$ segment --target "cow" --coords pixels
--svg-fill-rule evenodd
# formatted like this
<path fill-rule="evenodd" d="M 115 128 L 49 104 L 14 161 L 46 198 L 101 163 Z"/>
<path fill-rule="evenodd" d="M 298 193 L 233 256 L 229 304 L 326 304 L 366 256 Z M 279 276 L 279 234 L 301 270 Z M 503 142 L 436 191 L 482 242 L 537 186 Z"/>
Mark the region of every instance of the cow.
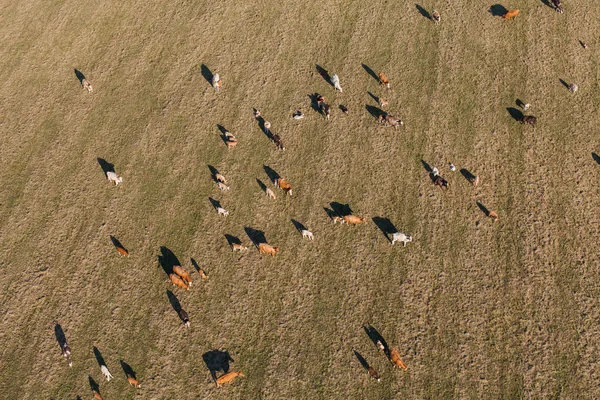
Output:
<path fill-rule="evenodd" d="M 322 101 L 319 105 L 319 109 L 322 114 L 324 115 L 325 119 L 325 120 L 329 120 L 331 111 L 330 112 L 330 107 L 327 103 L 323 102 Z"/>
<path fill-rule="evenodd" d="M 568 85 L 569 92 L 570 90 L 572 93 L 576 93 L 578 90 L 578 85 L 574 83 L 572 83 Z"/>
<path fill-rule="evenodd" d="M 439 12 L 435 10 L 433 10 L 432 16 L 434 23 L 435 24 L 437 25 L 441 20 L 441 16 Z"/>
<path fill-rule="evenodd" d="M 141 386 L 141 385 L 138 380 L 134 377 L 132 376 L 128 376 L 127 379 L 130 385 L 131 385 L 135 388 L 140 388 Z"/>
<path fill-rule="evenodd" d="M 385 73 L 381 72 L 378 76 L 380 85 L 385 86 L 386 86 L 386 88 L 390 89 L 390 82 Z"/>
<path fill-rule="evenodd" d="M 192 286 L 192 282 L 189 273 L 182 268 L 182 267 L 178 265 L 174 265 L 172 269 L 174 273 L 178 275 L 183 280 L 186 285 L 191 286 Z"/>
<path fill-rule="evenodd" d="M 205 269 L 200 268 L 199 271 L 199 273 L 201 277 L 201 279 L 207 279 L 209 278 L 208 274 L 203 270 Z"/>
<path fill-rule="evenodd" d="M 180 308 L 179 308 L 177 312 L 178 312 L 178 315 L 184 324 L 186 328 L 189 328 L 190 326 L 189 317 L 187 313 L 184 309 Z"/>
<path fill-rule="evenodd" d="M 517 17 L 519 15 L 520 11 L 519 9 L 514 9 L 516 10 L 512 10 L 505 13 L 503 17 L 505 19 L 509 19 Z"/>
<path fill-rule="evenodd" d="M 229 212 L 223 208 L 221 207 L 217 207 L 216 210 L 218 214 L 219 215 L 228 216 L 229 214 Z"/>
<path fill-rule="evenodd" d="M 218 182 L 226 184 L 227 182 L 227 181 L 223 175 L 219 173 L 215 173 L 214 175 L 214 179 Z"/>
<path fill-rule="evenodd" d="M 93 390 L 94 398 L 96 400 L 103 400 L 103 398 L 97 390 L 93 389 L 91 390 Z"/>
<path fill-rule="evenodd" d="M 229 191 L 230 189 L 230 187 L 221 182 L 217 182 L 218 188 L 223 191 Z"/>
<path fill-rule="evenodd" d="M 120 246 L 116 246 L 116 249 L 118 253 L 122 256 L 127 257 L 129 256 L 129 254 L 127 250 Z"/>
<path fill-rule="evenodd" d="M 93 92 L 93 88 L 91 84 L 87 79 L 83 78 L 81 81 L 82 87 L 88 91 L 89 93 Z"/>
<path fill-rule="evenodd" d="M 275 144 L 279 150 L 285 150 L 282 140 L 280 136 L 276 134 L 273 134 L 272 136 L 272 140 Z"/>
<path fill-rule="evenodd" d="M 385 126 L 393 126 L 395 130 L 398 126 L 402 126 L 404 122 L 400 119 L 389 114 L 385 114 L 383 115 L 379 115 L 378 119 L 379 119 L 380 124 L 381 123 Z"/>
<path fill-rule="evenodd" d="M 519 117 L 519 122 L 521 122 L 523 124 L 528 124 L 533 126 L 534 128 L 538 119 L 535 116 L 525 115 L 520 118 Z"/>
<path fill-rule="evenodd" d="M 377 340 L 376 345 L 379 351 L 383 352 L 387 354 L 387 351 L 385 347 L 381 341 L 382 340 Z"/>
<path fill-rule="evenodd" d="M 343 91 L 340 85 L 340 81 L 338 76 L 335 74 L 331 77 L 331 81 L 337 91 L 338 89 L 341 93 Z"/>
<path fill-rule="evenodd" d="M 219 92 L 222 85 L 222 81 L 220 78 L 219 74 L 217 73 L 218 74 L 214 74 L 212 80 L 212 85 L 214 89 L 218 92 Z"/>
<path fill-rule="evenodd" d="M 343 218 L 344 222 L 351 225 L 357 225 L 366 222 L 366 219 L 355 215 L 344 215 Z"/>
<path fill-rule="evenodd" d="M 233 252 L 238 251 L 242 252 L 243 251 L 248 250 L 248 247 L 241 245 L 243 244 L 236 243 L 232 243 L 231 247 Z"/>
<path fill-rule="evenodd" d="M 107 381 L 110 381 L 111 378 L 114 378 L 110 372 L 109 371 L 106 365 L 101 365 L 101 371 L 102 373 L 105 377 Z"/>
<path fill-rule="evenodd" d="M 306 116 L 301 112 L 303 111 L 297 110 L 292 116 L 294 119 L 299 120 L 304 118 Z"/>
<path fill-rule="evenodd" d="M 67 360 L 69 366 L 72 367 L 72 361 L 70 356 L 71 354 L 71 350 L 69 346 L 66 341 L 62 344 L 62 354 Z"/>
<path fill-rule="evenodd" d="M 402 370 L 407 370 L 407 367 L 403 362 L 400 357 L 400 354 L 397 348 L 392 348 L 389 358 L 392 363 L 397 367 L 404 369 Z"/>
<path fill-rule="evenodd" d="M 370 376 L 379 382 L 380 382 L 380 377 L 379 375 L 373 367 L 369 366 L 368 368 L 368 372 Z"/>
<path fill-rule="evenodd" d="M 114 182 L 116 186 L 117 185 L 123 182 L 123 178 L 119 176 L 113 171 L 108 171 L 107 173 L 106 171 L 106 176 L 109 182 Z"/>
<path fill-rule="evenodd" d="M 477 187 L 480 181 L 480 180 L 479 176 L 476 176 L 472 175 L 467 178 L 470 183 L 475 187 Z"/>
<path fill-rule="evenodd" d="M 292 196 L 292 190 L 291 186 L 288 181 L 283 178 L 278 178 L 274 180 L 274 185 L 279 188 L 283 189 L 288 195 Z"/>
<path fill-rule="evenodd" d="M 347 223 L 346 222 L 344 218 L 340 216 L 334 215 L 332 218 L 332 219 L 335 225 L 337 223 L 343 224 Z"/>
<path fill-rule="evenodd" d="M 381 108 L 382 108 L 388 105 L 389 103 L 389 101 L 384 99 L 380 97 L 378 97 L 378 103 Z"/>
<path fill-rule="evenodd" d="M 227 373 L 226 373 L 218 378 L 217 377 L 216 384 L 218 388 L 219 386 L 219 388 L 224 384 L 232 381 L 236 378 L 245 376 L 242 372 L 232 371 Z"/>
<path fill-rule="evenodd" d="M 494 223 L 495 222 L 499 219 L 499 218 L 498 214 L 494 211 L 489 211 L 488 213 L 488 217 L 492 219 Z"/>
<path fill-rule="evenodd" d="M 173 285 L 181 288 L 187 290 L 189 290 L 189 287 L 180 277 L 173 273 L 172 273 L 168 275 Z"/>
<path fill-rule="evenodd" d="M 278 253 L 281 250 L 277 247 L 272 246 L 266 243 L 260 243 L 258 246 L 259 249 L 259 253 L 264 254 L 269 254 L 273 256 Z"/>
<path fill-rule="evenodd" d="M 560 0 L 552 0 L 552 2 L 554 6 L 556 11 L 563 14 L 564 10 Z"/>
<path fill-rule="evenodd" d="M 436 186 L 438 186 L 443 189 L 444 188 L 448 189 L 449 187 L 449 182 L 440 176 L 438 175 L 434 177 L 433 184 Z"/>
<path fill-rule="evenodd" d="M 396 242 L 402 242 L 405 248 L 407 243 L 412 242 L 413 238 L 409 235 L 404 233 L 398 232 L 396 232 L 392 234 L 392 239 L 391 243 L 392 245 Z"/>
<path fill-rule="evenodd" d="M 347 115 L 349 114 L 349 110 L 348 107 L 347 107 L 343 105 L 339 105 L 340 109 L 343 113 Z"/>
<path fill-rule="evenodd" d="M 271 198 L 274 199 L 276 199 L 276 195 L 275 194 L 270 188 L 266 188 L 265 191 L 266 195 Z"/>
<path fill-rule="evenodd" d="M 237 145 L 238 141 L 236 138 L 229 138 L 226 142 L 226 144 L 228 148 L 229 149 L 233 148 Z"/>
<path fill-rule="evenodd" d="M 314 238 L 313 233 L 309 231 L 306 229 L 305 229 L 301 231 L 303 239 L 304 238 L 308 238 L 310 240 L 314 240 Z"/>

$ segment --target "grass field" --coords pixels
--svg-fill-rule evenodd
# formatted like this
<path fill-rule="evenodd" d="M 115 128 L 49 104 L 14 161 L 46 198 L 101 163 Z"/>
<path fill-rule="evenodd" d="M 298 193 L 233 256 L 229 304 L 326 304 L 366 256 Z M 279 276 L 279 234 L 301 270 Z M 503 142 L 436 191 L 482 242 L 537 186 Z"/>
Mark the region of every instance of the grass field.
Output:
<path fill-rule="evenodd" d="M 565 13 L 560 15 L 541 0 L 513 0 L 502 5 L 522 10 L 515 20 L 505 21 L 489 12 L 491 3 L 462 0 L 437 2 L 287 1 L 261 0 L 257 2 L 33 0 L 0 0 L 0 250 L 0 397 L 19 399 L 92 399 L 89 377 L 98 383 L 104 399 L 449 399 L 515 398 L 600 399 L 599 355 L 600 283 L 598 244 L 600 228 L 600 166 L 592 154 L 600 151 L 598 1 L 564 1 Z M 257 249 L 232 254 L 224 235 L 233 235 L 249 246 L 249 230 L 263 231 L 268 242 L 282 249 L 276 257 L 259 256 Z M 207 366 L 215 350 L 229 352 L 231 369 L 247 375 L 217 390 Z M 364 332 L 369 323 L 403 355 L 408 371 L 395 370 Z M 177 258 L 195 281 L 189 293 L 171 285 L 160 263 L 164 256 Z M 334 225 L 323 210 L 335 203 L 347 204 L 368 222 L 358 227 Z M 367 108 L 378 106 L 369 93 L 389 99 L 387 111 L 404 119 L 402 129 L 380 128 Z M 392 246 L 375 221 L 385 220 L 414 237 L 413 244 Z M 283 153 L 270 143 L 251 114 L 257 107 L 287 145 Z M 538 126 L 521 126 L 509 113 L 518 98 L 530 104 Z M 265 165 L 289 180 L 295 195 L 288 198 L 268 181 Z M 69 369 L 53 332 L 58 320 L 72 349 L 74 366 Z M 309 94 L 322 93 L 333 108 L 330 122 L 311 108 Z M 423 163 L 437 166 L 451 185 L 447 192 L 433 186 Z M 97 158 L 112 163 L 125 182 L 117 187 L 107 183 Z M 185 329 L 170 303 L 167 291 L 172 291 L 190 316 L 191 328 Z M 209 164 L 227 177 L 232 191 L 222 193 L 211 179 Z M 344 93 L 339 93 L 317 73 L 317 65 L 340 77 Z M 119 364 L 121 360 L 133 367 L 143 387 L 131 389 Z M 223 78 L 224 88 L 217 95 L 202 73 L 202 65 Z M 447 170 L 449 161 L 481 177 L 476 189 L 460 173 Z M 235 133 L 240 143 L 229 151 L 221 139 L 218 124 Z M 381 383 L 372 380 L 354 355 L 357 351 L 381 374 Z M 106 383 L 94 355 L 96 346 L 116 380 Z M 380 87 L 368 70 L 385 72 L 392 82 L 391 91 Z M 315 234 L 314 242 L 303 240 L 291 221 L 298 220 Z M 110 240 L 112 234 L 130 250 L 130 258 L 120 258 Z M 95 87 L 91 94 L 82 89 L 73 69 L 79 69 Z M 443 14 L 438 27 L 422 15 L 417 6 Z M 226 219 L 217 215 L 208 198 L 217 199 L 231 213 Z M 476 202 L 500 214 L 498 223 L 487 219 Z M 256 179 L 276 190 L 277 200 L 266 198 Z M 202 282 L 190 259 L 207 271 L 211 278 Z M 577 94 L 570 93 L 559 80 L 580 85 Z M 298 108 L 307 116 L 298 122 L 290 116 Z M 348 117 L 338 109 L 340 103 L 350 108 Z"/>

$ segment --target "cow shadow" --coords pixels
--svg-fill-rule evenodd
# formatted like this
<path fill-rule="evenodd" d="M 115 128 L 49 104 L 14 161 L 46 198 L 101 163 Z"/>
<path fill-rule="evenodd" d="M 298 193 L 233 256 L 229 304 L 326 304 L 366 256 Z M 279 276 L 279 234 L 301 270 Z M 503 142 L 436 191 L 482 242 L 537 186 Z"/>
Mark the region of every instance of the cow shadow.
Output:
<path fill-rule="evenodd" d="M 390 234 L 391 235 L 398 231 L 394 224 L 391 222 L 389 218 L 375 217 L 373 217 L 372 220 L 375 224 L 381 231 L 383 233 L 387 240 L 391 242 Z"/>
<path fill-rule="evenodd" d="M 97 160 L 106 178 L 108 172 L 115 172 L 114 165 L 106 161 L 105 159 L 101 158 L 97 158 Z"/>
<path fill-rule="evenodd" d="M 508 11 L 503 5 L 499 4 L 495 4 L 490 7 L 489 12 L 492 16 L 497 17 L 503 17 Z"/>
<path fill-rule="evenodd" d="M 361 64 L 363 69 L 374 79 L 378 82 L 379 82 L 379 78 L 378 76 L 370 67 L 363 63 L 364 64 Z"/>
<path fill-rule="evenodd" d="M 95 346 L 93 346 L 93 350 L 95 357 L 97 361 L 100 366 L 105 366 L 106 364 L 101 353 L 97 347 Z"/>
<path fill-rule="evenodd" d="M 513 107 L 509 107 L 506 109 L 510 115 L 515 121 L 519 121 L 521 120 L 523 116 L 523 112 Z"/>
<path fill-rule="evenodd" d="M 173 267 L 177 265 L 181 265 L 178 259 L 172 251 L 165 246 L 161 246 L 160 249 L 161 255 L 158 256 L 158 263 L 163 269 L 167 276 L 173 272 Z"/>
<path fill-rule="evenodd" d="M 542 3 L 547 6 L 553 9 L 555 8 L 551 3 L 549 0 L 541 0 Z"/>
<path fill-rule="evenodd" d="M 303 230 L 307 230 L 307 229 L 303 224 L 296 220 L 295 219 L 291 219 L 291 221 L 298 232 L 302 232 Z"/>
<path fill-rule="evenodd" d="M 276 171 L 269 167 L 265 165 L 263 165 L 263 168 L 268 177 L 271 182 L 274 182 L 281 178 L 280 173 L 279 175 Z"/>
<path fill-rule="evenodd" d="M 517 107 L 521 108 L 522 109 L 525 105 L 525 103 L 520 99 L 516 99 L 515 103 Z"/>
<path fill-rule="evenodd" d="M 234 362 L 233 358 L 230 355 L 226 349 L 225 351 L 219 350 L 212 350 L 201 355 L 205 364 L 209 370 L 212 377 L 216 382 L 217 376 L 217 372 L 222 371 L 225 373 L 229 372 L 230 366 L 229 362 Z"/>
<path fill-rule="evenodd" d="M 375 346 L 377 346 L 377 342 L 379 341 L 384 346 L 384 350 L 387 356 L 389 357 L 389 347 L 387 343 L 381 334 L 375 328 L 370 325 L 364 325 L 363 328 Z"/>
<path fill-rule="evenodd" d="M 376 119 L 378 120 L 380 116 L 382 116 L 386 114 L 386 112 L 379 108 L 374 106 L 368 105 L 365 106 L 365 107 L 368 112 Z"/>
<path fill-rule="evenodd" d="M 207 165 L 208 168 L 211 174 L 212 179 L 216 182 L 218 182 L 216 175 L 220 173 L 219 172 L 215 167 L 211 165 Z"/>
<path fill-rule="evenodd" d="M 58 343 L 61 348 L 61 352 L 63 348 L 67 343 L 66 336 L 61 325 L 57 322 L 56 321 L 54 328 L 55 336 Z"/>
<path fill-rule="evenodd" d="M 366 360 L 362 355 L 355 350 L 353 350 L 353 352 L 355 356 L 363 368 L 368 371 L 370 367 L 369 363 Z"/>
<path fill-rule="evenodd" d="M 228 234 L 226 234 L 224 235 L 230 247 L 233 247 L 233 244 L 237 244 L 240 245 L 242 244 L 240 239 L 238 237 Z M 247 228 L 250 229 L 252 228 Z"/>
<path fill-rule="evenodd" d="M 125 362 L 122 360 L 120 360 L 120 364 L 127 378 L 132 377 L 133 379 L 137 379 L 136 374 L 130 365 Z"/>
<path fill-rule="evenodd" d="M 209 201 L 214 208 L 216 209 L 220 207 L 222 207 L 220 202 L 218 200 L 211 198 L 213 197 L 208 197 Z"/>
<path fill-rule="evenodd" d="M 569 88 L 569 84 L 565 81 L 563 79 L 559 79 L 560 83 L 566 87 L 567 89 Z"/>
<path fill-rule="evenodd" d="M 327 70 L 326 70 L 322 67 L 320 65 L 316 64 L 316 68 L 318 72 L 322 77 L 330 86 L 334 86 L 332 82 L 331 83 L 331 78 Z"/>
<path fill-rule="evenodd" d="M 190 261 L 196 271 L 196 272 L 200 272 L 200 268 L 201 269 L 199 265 L 194 258 L 190 258 Z"/>
<path fill-rule="evenodd" d="M 181 318 L 180 314 L 179 314 L 182 309 L 182 307 L 179 301 L 172 291 L 171 290 L 167 290 L 167 295 L 169 299 L 169 301 L 172 307 L 179 317 Z"/>
<path fill-rule="evenodd" d="M 83 86 L 83 80 L 86 79 L 83 73 L 77 69 L 74 69 L 74 72 L 81 85 Z"/>
<path fill-rule="evenodd" d="M 432 20 L 432 17 L 430 13 L 421 6 L 419 4 L 415 4 L 416 8 L 420 14 L 424 17 L 429 20 Z"/>
<path fill-rule="evenodd" d="M 260 179 L 256 178 L 257 183 L 263 192 L 266 192 L 267 187 Z"/>
<path fill-rule="evenodd" d="M 202 64 L 201 67 L 201 73 L 202 75 L 211 86 L 212 86 L 212 82 L 214 75 L 208 67 L 204 64 Z"/>
<path fill-rule="evenodd" d="M 217 124 L 217 128 L 218 128 L 220 133 L 220 137 L 225 144 L 229 143 L 229 139 L 226 134 L 231 132 L 226 129 L 226 128 L 219 124 Z M 210 169 L 210 166 L 209 167 Z"/>
<path fill-rule="evenodd" d="M 90 376 L 88 376 L 88 380 L 90 385 L 91 390 L 95 392 L 100 393 L 99 388 L 99 384 Z"/>
<path fill-rule="evenodd" d="M 592 153 L 592 157 L 596 163 L 600 164 L 600 157 L 597 153 L 593 152 Z"/>
<path fill-rule="evenodd" d="M 431 174 L 433 170 L 432 168 L 426 161 L 422 160 L 421 161 L 421 162 L 424 168 L 427 172 Z"/>
<path fill-rule="evenodd" d="M 480 210 L 487 216 L 489 216 L 490 212 L 488 208 L 483 205 L 480 201 L 476 202 L 476 203 Z"/>
<path fill-rule="evenodd" d="M 580 40 L 579 39 L 579 43 L 582 47 L 586 47 L 584 45 L 586 44 L 582 41 Z"/>
<path fill-rule="evenodd" d="M 379 103 L 379 100 L 380 98 L 369 91 L 367 92 L 376 103 Z"/>
<path fill-rule="evenodd" d="M 331 202 L 330 205 L 331 209 L 336 216 L 342 217 L 347 216 L 352 214 L 353 212 L 349 205 L 350 204 L 344 204 L 337 202 Z"/>
<path fill-rule="evenodd" d="M 476 176 L 472 173 L 466 169 L 462 168 L 460 171 L 462 175 L 467 181 L 472 182 L 476 179 Z"/>
<path fill-rule="evenodd" d="M 260 129 L 265 135 L 268 139 L 272 141 L 273 139 L 273 135 L 270 130 L 271 129 L 266 129 L 265 124 L 266 121 L 265 120 L 262 116 L 258 116 L 257 118 L 256 116 L 257 123 Z"/>
<path fill-rule="evenodd" d="M 125 249 L 126 252 L 127 250 L 118 239 L 111 235 L 110 234 L 110 239 L 112 243 L 115 247 L 116 248 L 120 248 L 118 247 Z"/>
<path fill-rule="evenodd" d="M 321 114 L 321 111 L 318 104 L 317 99 L 320 95 L 319 93 L 312 93 L 314 94 L 309 94 L 308 96 L 311 102 L 311 107 L 312 109 L 320 114 Z"/>
<path fill-rule="evenodd" d="M 252 242 L 257 248 L 260 243 L 267 243 L 266 237 L 264 232 L 250 227 L 245 227 L 244 229 L 251 242 Z"/>

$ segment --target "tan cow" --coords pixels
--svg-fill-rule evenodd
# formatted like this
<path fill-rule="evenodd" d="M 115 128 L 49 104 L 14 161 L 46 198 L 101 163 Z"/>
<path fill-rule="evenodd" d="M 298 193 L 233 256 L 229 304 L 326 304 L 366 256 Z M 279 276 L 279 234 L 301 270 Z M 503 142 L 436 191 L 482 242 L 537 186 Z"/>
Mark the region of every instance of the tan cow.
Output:
<path fill-rule="evenodd" d="M 233 371 L 226 373 L 217 379 L 216 382 L 217 387 L 221 387 L 224 384 L 232 381 L 239 376 L 240 377 L 246 376 L 241 372 Z"/>
<path fill-rule="evenodd" d="M 93 389 L 94 399 L 97 400 L 103 400 L 103 398 L 98 391 L 94 390 Z"/>
<path fill-rule="evenodd" d="M 173 266 L 173 272 L 178 275 L 179 275 L 184 282 L 186 284 L 190 286 L 192 285 L 192 282 L 189 273 L 186 271 L 180 266 Z"/>
<path fill-rule="evenodd" d="M 489 211 L 488 216 L 490 218 L 494 221 L 492 222 L 496 222 L 499 218 L 498 214 L 494 211 Z"/>
<path fill-rule="evenodd" d="M 229 138 L 226 143 L 228 148 L 229 149 L 233 148 L 237 145 L 238 141 L 236 138 Z"/>
<path fill-rule="evenodd" d="M 404 369 L 402 370 L 407 370 L 407 367 L 403 362 L 400 357 L 400 354 L 397 348 L 392 348 L 390 355 L 390 360 L 395 366 Z"/>
<path fill-rule="evenodd" d="M 275 186 L 282 189 L 288 194 L 291 196 L 292 196 L 292 190 L 291 186 L 287 180 L 283 178 L 277 178 L 274 182 Z"/>
<path fill-rule="evenodd" d="M 81 82 L 81 83 L 83 87 L 84 88 L 90 92 L 90 93 L 93 92 L 93 88 L 91 84 L 87 79 L 83 78 Z"/>
<path fill-rule="evenodd" d="M 271 198 L 274 199 L 276 199 L 276 195 L 275 194 L 270 188 L 266 188 L 265 191 L 266 195 Z"/>
<path fill-rule="evenodd" d="M 141 387 L 141 385 L 138 380 L 134 377 L 132 376 L 128 376 L 127 379 L 130 385 L 131 385 L 135 388 L 137 388 Z"/>
<path fill-rule="evenodd" d="M 243 251 L 248 250 L 248 247 L 241 245 L 243 244 L 236 243 L 232 243 L 232 251 Z"/>
<path fill-rule="evenodd" d="M 358 225 L 358 224 L 366 222 L 366 219 L 355 215 L 345 215 L 347 216 L 343 216 L 345 223 L 353 225 Z"/>
<path fill-rule="evenodd" d="M 269 254 L 273 256 L 278 253 L 281 250 L 277 247 L 272 246 L 266 243 L 261 243 L 258 245 L 259 249 L 259 253 L 264 254 Z"/>
<path fill-rule="evenodd" d="M 227 183 L 227 181 L 223 175 L 219 173 L 215 173 L 214 175 L 214 179 L 218 182 L 225 184 Z"/>
<path fill-rule="evenodd" d="M 174 285 L 186 290 L 189 290 L 189 288 L 181 278 L 175 274 L 169 274 L 169 277 L 173 285 Z"/>
<path fill-rule="evenodd" d="M 206 273 L 202 268 L 200 268 L 199 273 L 202 279 L 208 279 L 209 277 Z"/>
<path fill-rule="evenodd" d="M 519 9 L 515 9 L 515 10 L 508 11 L 503 17 L 505 19 L 509 19 L 514 18 L 519 15 L 520 11 Z"/>

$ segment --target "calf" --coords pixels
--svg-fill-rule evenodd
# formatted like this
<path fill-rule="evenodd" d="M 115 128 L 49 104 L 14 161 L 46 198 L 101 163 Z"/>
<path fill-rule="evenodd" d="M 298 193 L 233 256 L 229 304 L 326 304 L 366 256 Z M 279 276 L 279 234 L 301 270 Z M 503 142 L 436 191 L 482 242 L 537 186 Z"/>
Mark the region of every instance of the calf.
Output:
<path fill-rule="evenodd" d="M 398 118 L 393 116 L 389 114 L 384 114 L 386 115 L 380 115 L 379 118 L 379 122 L 383 124 L 385 126 L 393 126 L 395 130 L 398 126 L 402 126 L 403 125 L 403 121 Z"/>
<path fill-rule="evenodd" d="M 173 273 L 172 273 L 168 275 L 173 285 L 181 288 L 187 290 L 189 290 L 189 288 L 186 284 L 180 277 Z"/>
<path fill-rule="evenodd" d="M 201 279 L 208 279 L 209 277 L 204 270 L 205 269 L 200 268 L 199 271 L 199 273 L 201 277 Z"/>
<path fill-rule="evenodd" d="M 229 191 L 230 189 L 230 187 L 221 182 L 217 182 L 218 188 L 223 191 Z"/>
<path fill-rule="evenodd" d="M 357 225 L 366 222 L 366 219 L 355 215 L 347 215 L 342 217 L 345 223 L 352 225 Z"/>
<path fill-rule="evenodd" d="M 386 348 L 385 347 L 381 341 L 382 340 L 377 340 L 376 345 L 379 351 L 383 352 L 387 354 Z"/>
<path fill-rule="evenodd" d="M 266 195 L 271 198 L 274 199 L 276 199 L 276 195 L 275 194 L 270 188 L 266 188 L 265 191 Z"/>
<path fill-rule="evenodd" d="M 326 121 L 330 119 L 330 107 L 327 103 L 323 102 L 322 101 L 319 105 L 320 112 L 324 115 Z"/>
<path fill-rule="evenodd" d="M 141 385 L 138 380 L 134 377 L 132 376 L 128 376 L 127 379 L 130 385 L 131 385 L 135 388 L 140 388 L 141 386 Z"/>
<path fill-rule="evenodd" d="M 395 242 L 402 242 L 404 247 L 405 247 L 407 243 L 412 242 L 413 239 L 412 236 L 399 232 L 394 232 L 392 236 L 392 240 L 391 242 L 392 246 Z"/>
<path fill-rule="evenodd" d="M 216 210 L 218 214 L 219 215 L 228 216 L 229 214 L 229 212 L 223 208 L 221 207 L 217 207 Z"/>
<path fill-rule="evenodd" d="M 232 381 L 236 378 L 246 376 L 241 372 L 232 371 L 227 373 L 216 379 L 216 384 L 219 388 L 224 384 Z"/>
<path fill-rule="evenodd" d="M 339 77 L 335 74 L 331 77 L 331 81 L 335 88 L 335 89 L 340 91 L 341 93 L 342 91 L 342 87 L 341 89 Z"/>
<path fill-rule="evenodd" d="M 219 92 L 222 85 L 222 82 L 218 73 L 216 74 L 214 74 L 212 80 L 212 85 L 214 89 L 218 92 Z"/>
<path fill-rule="evenodd" d="M 381 108 L 382 108 L 388 105 L 389 103 L 389 101 L 384 99 L 380 97 L 378 97 L 378 103 Z"/>
<path fill-rule="evenodd" d="M 264 254 L 269 254 L 273 256 L 278 253 L 281 250 L 277 247 L 272 246 L 266 243 L 260 243 L 258 246 L 259 249 L 259 253 Z"/>
<path fill-rule="evenodd" d="M 276 134 L 272 134 L 272 139 L 275 144 L 279 150 L 285 150 L 285 148 L 282 141 L 280 136 Z"/>
<path fill-rule="evenodd" d="M 568 85 L 568 89 L 573 93 L 577 92 L 578 90 L 578 85 L 574 83 L 572 83 Z"/>
<path fill-rule="evenodd" d="M 407 366 L 403 363 L 400 357 L 400 354 L 397 348 L 392 348 L 389 359 L 394 365 L 394 366 L 404 369 L 402 370 L 407 370 Z"/>
<path fill-rule="evenodd" d="M 83 78 L 81 81 L 81 83 L 84 89 L 88 90 L 89 93 L 93 92 L 93 88 L 91 84 L 87 79 Z"/>
<path fill-rule="evenodd" d="M 173 272 L 179 276 L 183 280 L 186 285 L 191 286 L 192 282 L 189 273 L 186 271 L 180 266 L 177 265 L 172 267 Z"/>
<path fill-rule="evenodd" d="M 518 120 L 523 124 L 528 124 L 533 126 L 534 128 L 538 119 L 534 116 L 524 115 Z"/>
<path fill-rule="evenodd" d="M 242 252 L 243 251 L 248 250 L 248 247 L 241 245 L 243 244 L 236 243 L 232 243 L 231 248 L 232 246 L 232 251 L 238 251 Z"/>
<path fill-rule="evenodd" d="M 343 224 L 347 223 L 346 222 L 344 218 L 340 216 L 334 215 L 332 218 L 332 219 L 335 225 L 337 223 Z"/>
<path fill-rule="evenodd" d="M 305 229 L 301 231 L 303 239 L 304 238 L 308 238 L 310 240 L 314 240 L 314 238 L 313 233 Z"/>
<path fill-rule="evenodd" d="M 495 222 L 499 219 L 499 217 L 497 213 L 493 211 L 489 211 L 488 216 L 490 218 Z"/>
<path fill-rule="evenodd" d="M 103 398 L 97 390 L 93 389 L 94 399 L 97 400 L 103 400 Z"/>
<path fill-rule="evenodd" d="M 376 371 L 372 366 L 369 366 L 368 368 L 368 372 L 371 377 L 377 380 L 377 382 L 380 382 L 380 377 Z"/>
<path fill-rule="evenodd" d="M 214 179 L 218 182 L 226 184 L 227 182 L 225 178 L 222 174 L 218 173 L 215 173 L 214 175 Z"/>
<path fill-rule="evenodd" d="M 433 10 L 432 16 L 434 23 L 435 24 L 437 25 L 441 20 L 441 16 L 439 12 L 435 10 Z"/>
<path fill-rule="evenodd" d="M 382 72 L 378 75 L 380 85 L 385 86 L 386 86 L 386 88 L 390 89 L 390 82 L 386 75 Z"/>
<path fill-rule="evenodd" d="M 563 14 L 564 10 L 560 0 L 552 0 L 552 2 L 554 6 L 556 11 Z"/>
<path fill-rule="evenodd" d="M 114 378 L 106 366 L 107 365 L 101 365 L 101 371 L 102 373 L 105 377 L 107 381 L 110 381 L 111 378 Z"/>
<path fill-rule="evenodd" d="M 112 171 L 108 171 L 107 173 L 106 171 L 106 176 L 109 182 L 114 182 L 116 186 L 117 185 L 123 182 L 123 178 L 119 176 L 114 172 Z"/>
<path fill-rule="evenodd" d="M 509 11 L 502 17 L 505 19 L 509 19 L 514 18 L 519 15 L 520 11 L 521 10 L 516 9 L 514 10 Z"/>
<path fill-rule="evenodd" d="M 275 186 L 284 190 L 288 195 L 292 196 L 292 190 L 291 186 L 288 181 L 283 178 L 277 178 L 274 182 Z"/>
<path fill-rule="evenodd" d="M 190 326 L 189 317 L 186 311 L 181 308 L 179 308 L 178 311 L 177 311 L 180 318 L 186 327 L 187 328 L 191 327 Z"/>
<path fill-rule="evenodd" d="M 70 356 L 71 354 L 71 350 L 69 346 L 66 341 L 62 344 L 62 354 L 67 360 L 69 366 L 72 367 L 72 361 Z"/>

